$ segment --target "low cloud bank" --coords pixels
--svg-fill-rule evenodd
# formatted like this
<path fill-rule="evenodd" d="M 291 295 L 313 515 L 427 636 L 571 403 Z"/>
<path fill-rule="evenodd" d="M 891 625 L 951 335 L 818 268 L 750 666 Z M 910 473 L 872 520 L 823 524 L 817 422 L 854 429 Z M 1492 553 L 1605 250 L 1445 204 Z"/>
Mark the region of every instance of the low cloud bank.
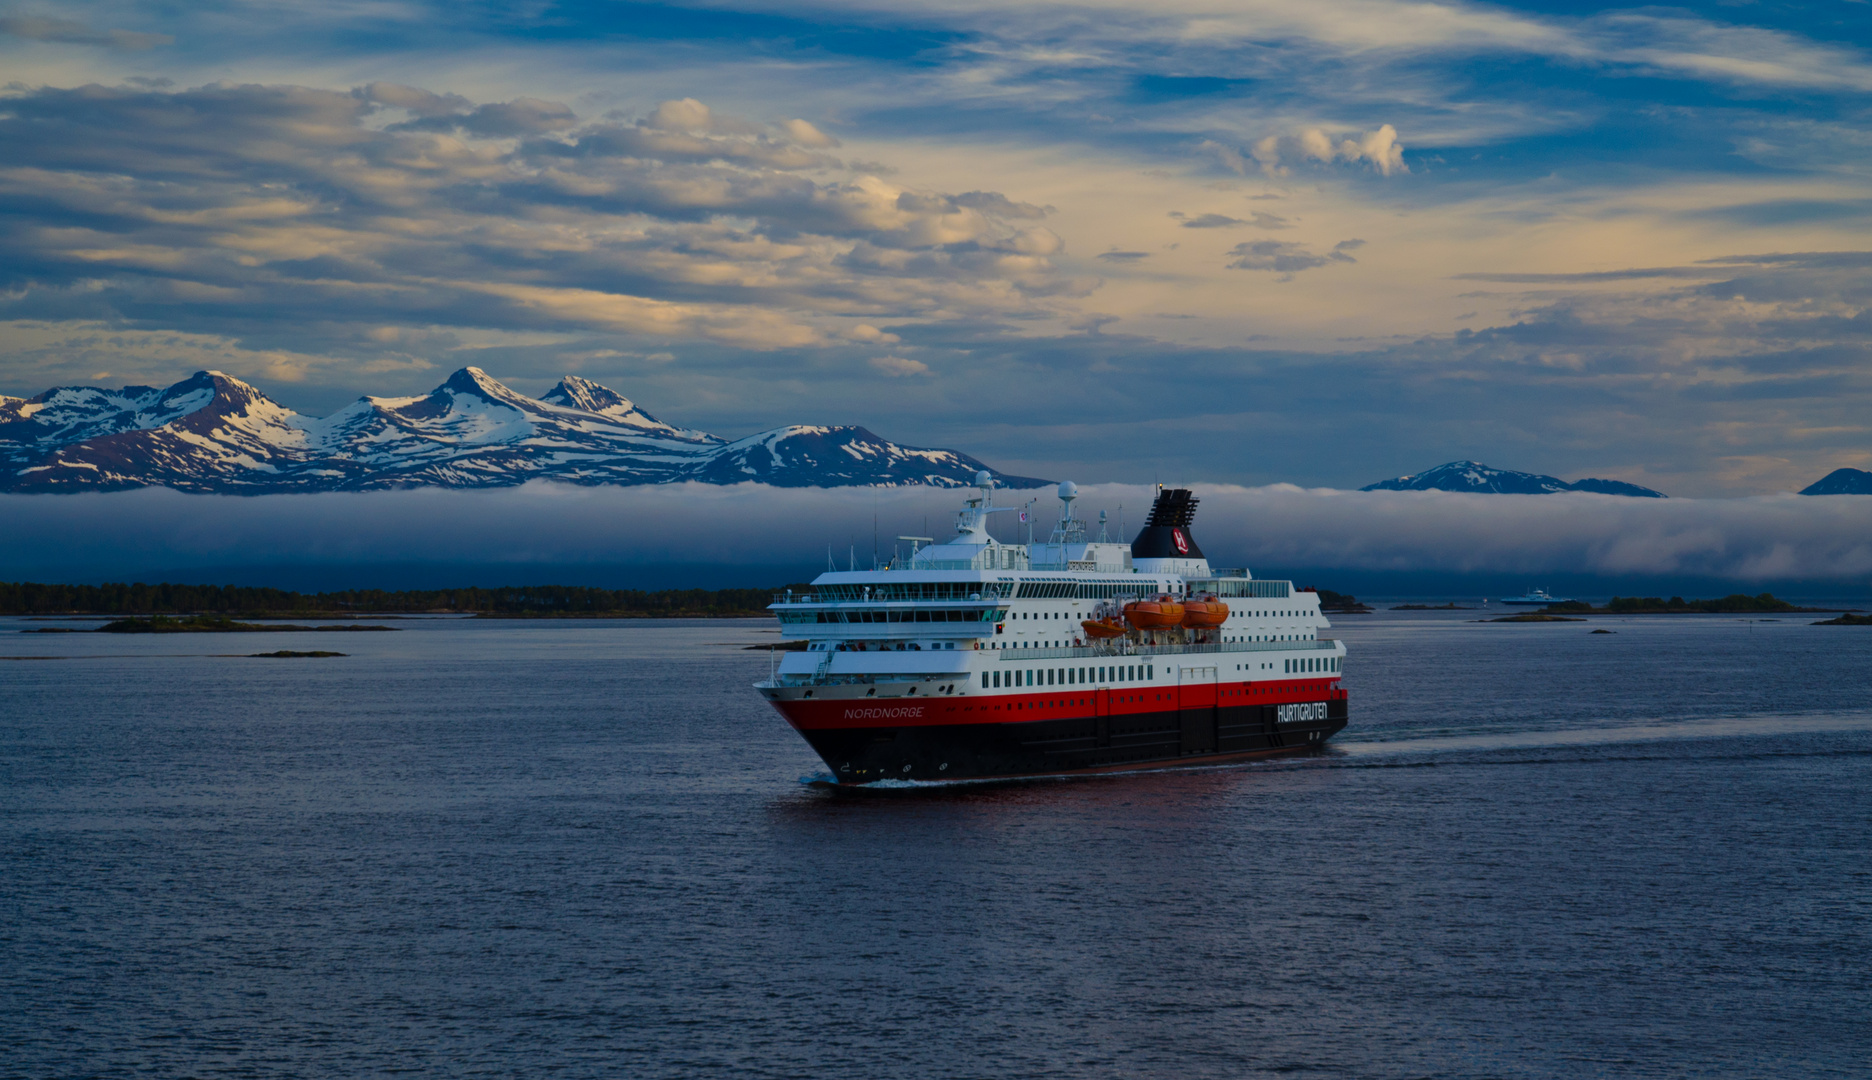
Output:
<path fill-rule="evenodd" d="M 184 495 L 161 489 L 103 494 L 0 497 L 0 576 L 17 580 L 102 580 L 185 573 L 210 581 L 221 567 L 341 568 L 375 566 L 474 567 L 477 577 L 508 571 L 533 581 L 560 571 L 567 582 L 596 566 L 825 567 L 828 547 L 838 565 L 869 565 L 874 534 L 886 559 L 898 534 L 948 536 L 962 492 L 920 488 L 807 490 L 695 484 L 614 489 L 532 484 L 516 489 L 229 497 Z M 1277 485 L 1259 488 L 1197 486 L 1203 501 L 1194 530 L 1213 562 L 1278 575 L 1284 566 L 1403 573 L 1699 576 L 1739 583 L 1792 580 L 1845 582 L 1872 578 L 1872 497 L 1779 495 L 1734 500 L 1634 499 L 1586 494 L 1524 496 L 1418 492 L 1352 492 Z M 1151 491 L 1137 486 L 1083 485 L 1078 510 L 1095 523 L 1100 508 L 1134 532 L 1148 509 Z M 1045 533 L 1060 504 L 1045 490 L 1032 509 L 1037 532 Z M 1021 526 L 998 514 L 997 533 L 1012 540 Z M 1007 502 L 1023 501 L 1034 493 L 1000 493 Z"/>

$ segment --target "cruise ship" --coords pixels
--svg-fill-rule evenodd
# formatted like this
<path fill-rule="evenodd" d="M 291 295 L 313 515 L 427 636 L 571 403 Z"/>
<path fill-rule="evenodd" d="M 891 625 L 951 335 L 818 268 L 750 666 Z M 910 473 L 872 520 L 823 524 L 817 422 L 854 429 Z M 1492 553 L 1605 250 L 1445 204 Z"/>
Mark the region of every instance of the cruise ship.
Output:
<path fill-rule="evenodd" d="M 777 595 L 771 606 L 787 639 L 806 641 L 805 651 L 788 652 L 758 690 L 823 759 L 837 787 L 1066 775 L 1209 764 L 1316 749 L 1347 724 L 1343 644 L 1319 633 L 1329 627 L 1313 591 L 1208 564 L 1190 529 L 1199 500 L 1189 490 L 1159 488 L 1147 522 L 1129 545 L 1109 537 L 1103 511 L 1096 537 L 1074 511 L 1075 485 L 1059 484 L 1060 516 L 1044 541 L 1005 543 L 990 534 L 991 516 L 1024 508 L 994 505 L 995 481 L 981 472 L 949 538 L 900 537 L 912 549 L 875 570 L 827 571 L 806 590 Z"/>

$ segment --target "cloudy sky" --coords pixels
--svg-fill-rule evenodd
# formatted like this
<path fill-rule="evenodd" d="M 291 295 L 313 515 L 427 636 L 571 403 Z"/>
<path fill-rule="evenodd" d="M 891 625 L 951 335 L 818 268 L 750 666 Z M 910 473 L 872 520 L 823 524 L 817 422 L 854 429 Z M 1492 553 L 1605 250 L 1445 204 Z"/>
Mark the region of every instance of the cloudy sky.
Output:
<path fill-rule="evenodd" d="M 1300 0 L 1032 3 L 723 0 L 719 3 L 46 3 L 5 0 L 0 25 L 0 394 L 27 395 L 66 383 L 165 383 L 207 366 L 252 380 L 287 406 L 322 414 L 361 394 L 420 393 L 469 363 L 532 393 L 573 372 L 614 386 L 663 419 L 733 437 L 784 422 L 860 423 L 901 442 L 959 447 L 1013 472 L 1096 481 L 1355 486 L 1458 458 L 1560 475 L 1618 477 L 1687 496 L 1746 496 L 1800 487 L 1842 464 L 1872 469 L 1872 6 L 1858 0 L 1658 7 Z"/>

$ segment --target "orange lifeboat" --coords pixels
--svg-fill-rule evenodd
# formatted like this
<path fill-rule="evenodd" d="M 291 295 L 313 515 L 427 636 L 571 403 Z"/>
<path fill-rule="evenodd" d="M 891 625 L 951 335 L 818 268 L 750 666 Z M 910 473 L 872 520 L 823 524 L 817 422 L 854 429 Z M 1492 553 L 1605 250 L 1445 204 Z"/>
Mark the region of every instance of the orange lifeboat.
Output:
<path fill-rule="evenodd" d="M 1189 599 L 1183 605 L 1182 626 L 1193 630 L 1214 629 L 1223 625 L 1229 614 L 1229 607 L 1212 594 L 1203 594 L 1202 596 Z"/>
<path fill-rule="evenodd" d="M 1152 599 L 1136 601 L 1124 606 L 1125 620 L 1140 630 L 1157 630 L 1174 628 L 1181 624 L 1185 609 L 1171 595 L 1163 594 Z"/>
<path fill-rule="evenodd" d="M 1090 619 L 1082 621 L 1081 626 L 1088 637 L 1094 639 L 1109 639 L 1123 636 L 1127 631 L 1125 626 L 1116 619 L 1108 618 L 1094 620 Z"/>

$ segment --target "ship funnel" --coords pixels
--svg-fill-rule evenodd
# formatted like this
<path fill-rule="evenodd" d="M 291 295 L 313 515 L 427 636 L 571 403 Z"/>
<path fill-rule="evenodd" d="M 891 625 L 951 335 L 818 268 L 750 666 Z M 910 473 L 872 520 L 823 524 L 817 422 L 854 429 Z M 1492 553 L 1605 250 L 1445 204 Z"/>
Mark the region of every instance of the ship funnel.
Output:
<path fill-rule="evenodd" d="M 1189 489 L 1162 489 L 1158 493 L 1146 524 L 1132 543 L 1133 559 L 1201 559 L 1205 557 L 1189 531 L 1199 500 Z"/>

